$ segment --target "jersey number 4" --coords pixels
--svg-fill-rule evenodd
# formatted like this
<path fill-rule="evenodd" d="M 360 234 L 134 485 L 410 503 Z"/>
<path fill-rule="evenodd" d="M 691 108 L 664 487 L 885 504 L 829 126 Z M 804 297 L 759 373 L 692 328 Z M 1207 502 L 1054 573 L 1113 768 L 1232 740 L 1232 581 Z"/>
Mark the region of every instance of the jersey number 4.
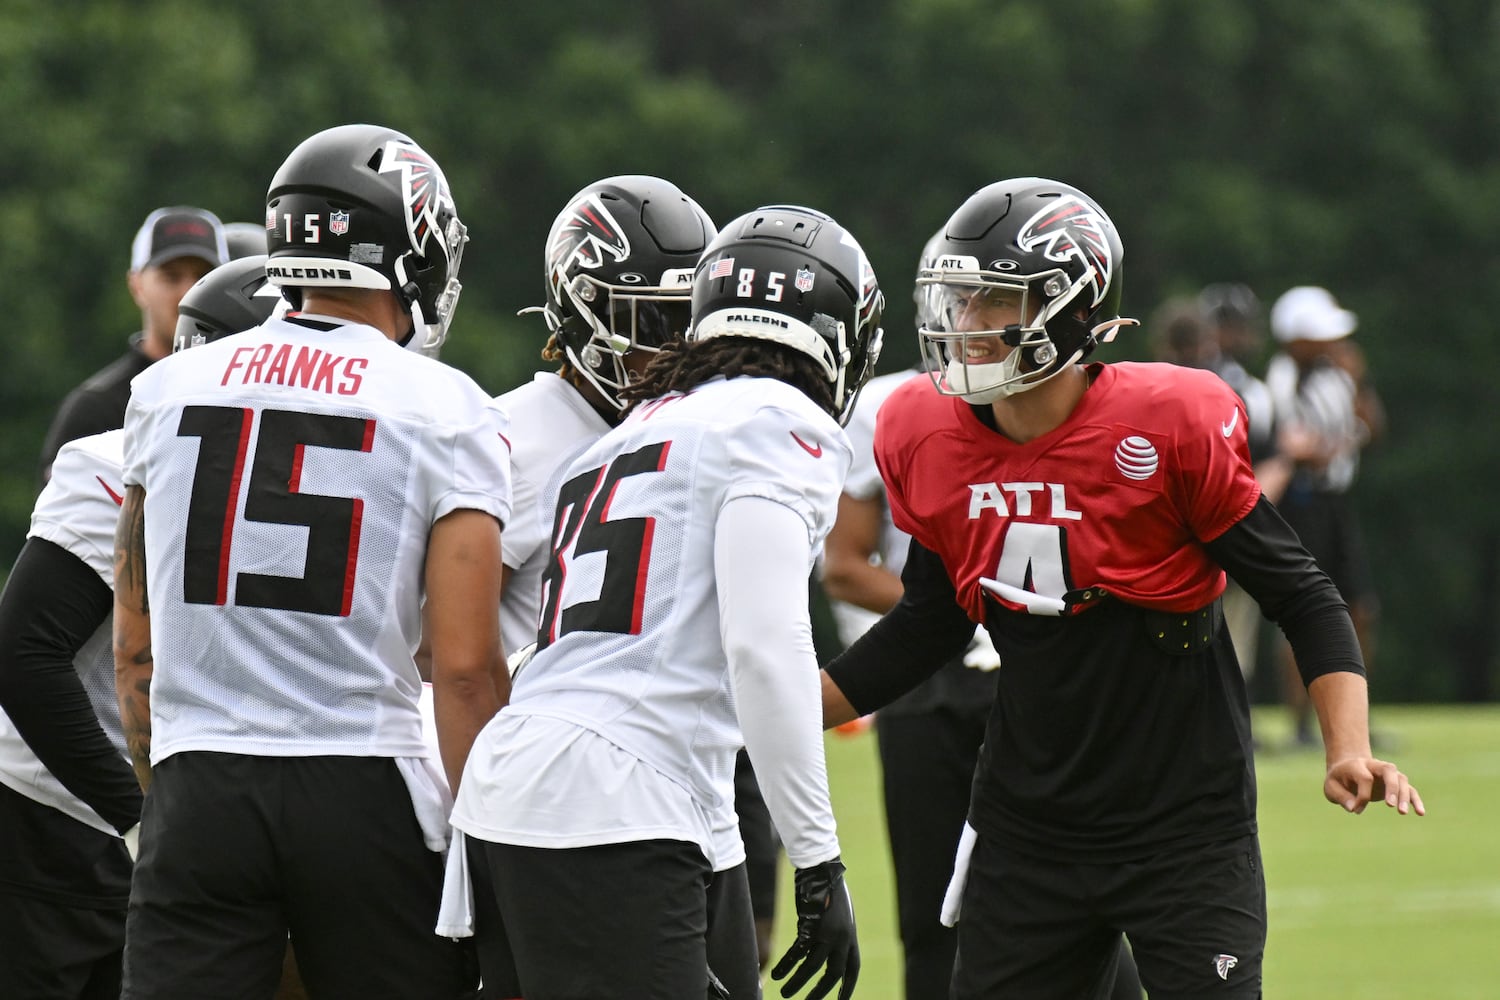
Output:
<path fill-rule="evenodd" d="M 247 408 L 195 405 L 184 409 L 177 436 L 201 438 L 187 517 L 184 557 L 184 601 L 193 604 L 227 604 L 229 563 L 240 493 L 245 490 L 244 520 L 307 527 L 305 572 L 301 578 L 241 572 L 236 576 L 235 605 L 343 616 L 350 614 L 364 500 L 299 493 L 305 447 L 311 446 L 369 453 L 373 441 L 375 420 L 272 409 L 261 412 L 259 436 L 246 484 L 245 469 L 255 410 Z"/>
<path fill-rule="evenodd" d="M 610 505 L 619 482 L 627 477 L 662 471 L 670 446 L 670 441 L 656 443 L 620 456 L 606 465 L 575 476 L 562 486 L 558 496 L 552 537 L 554 549 L 542 577 L 542 597 L 537 646 L 541 650 L 568 632 L 580 630 L 633 634 L 640 633 L 646 580 L 655 522 L 653 517 L 609 519 Z M 599 598 L 563 606 L 563 589 L 571 568 L 584 555 L 602 552 L 604 560 Z"/>

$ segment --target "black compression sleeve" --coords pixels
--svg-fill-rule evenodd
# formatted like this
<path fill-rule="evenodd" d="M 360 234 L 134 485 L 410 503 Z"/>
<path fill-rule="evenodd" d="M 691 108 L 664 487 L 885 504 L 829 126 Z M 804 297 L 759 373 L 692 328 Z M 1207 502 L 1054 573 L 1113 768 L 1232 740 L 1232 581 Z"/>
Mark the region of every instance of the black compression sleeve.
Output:
<path fill-rule="evenodd" d="M 1305 685 L 1323 674 L 1339 671 L 1366 673 L 1357 637 L 1345 603 L 1336 588 L 1271 503 L 1262 497 L 1247 515 L 1204 548 L 1258 603 L 1266 617 L 1277 623 L 1289 641 Z"/>
<path fill-rule="evenodd" d="M 34 754 L 65 787 L 123 833 L 139 821 L 142 795 L 133 771 L 103 731 L 73 663 L 75 655 L 113 611 L 113 593 L 87 564 L 56 544 L 37 538 L 27 540 L 0 595 L 0 704 Z"/>
<path fill-rule="evenodd" d="M 902 600 L 845 651 L 829 663 L 826 671 L 845 697 L 863 715 L 884 706 L 922 682 L 963 651 L 974 634 L 974 624 L 957 601 L 955 589 L 939 557 L 913 539 L 902 575 L 904 590 Z"/>

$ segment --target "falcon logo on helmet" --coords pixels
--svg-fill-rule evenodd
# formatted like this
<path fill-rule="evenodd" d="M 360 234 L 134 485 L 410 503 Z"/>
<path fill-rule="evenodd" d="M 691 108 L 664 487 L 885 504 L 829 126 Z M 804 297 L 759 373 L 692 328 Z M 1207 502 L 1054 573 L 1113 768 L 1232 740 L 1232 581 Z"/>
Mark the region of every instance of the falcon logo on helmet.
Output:
<path fill-rule="evenodd" d="M 626 361 L 635 351 L 652 352 L 683 333 L 689 324 L 693 269 L 717 229 L 701 207 L 671 182 L 649 175 L 621 175 L 600 179 L 573 194 L 553 221 L 543 249 L 546 305 L 534 308 L 544 316 L 554 346 L 564 352 L 573 371 L 617 411 L 626 407 L 619 394 L 639 376 Z"/>
<path fill-rule="evenodd" d="M 592 270 L 604 264 L 607 257 L 617 263 L 622 263 L 630 256 L 631 247 L 622 229 L 595 193 L 576 202 L 556 226 L 550 253 L 553 268 L 564 271 L 570 263 L 576 262 L 581 267 Z"/>
<path fill-rule="evenodd" d="M 1069 195 L 1061 198 L 1032 217 L 1022 228 L 1017 238 L 1017 245 L 1026 252 L 1041 247 L 1046 258 L 1061 263 L 1076 259 L 1087 269 L 1091 290 L 1090 308 L 1098 306 L 1110 286 L 1113 264 L 1109 241 L 1105 231 L 1108 224 L 1093 207 L 1075 196 Z"/>
<path fill-rule="evenodd" d="M 861 287 L 858 309 L 858 315 L 861 325 L 869 325 L 877 320 L 884 307 L 884 300 L 879 288 L 875 273 L 868 259 L 861 249 L 859 256 L 859 263 Z"/>
<path fill-rule="evenodd" d="M 442 173 L 433 160 L 422 150 L 410 144 L 393 140 L 387 142 L 379 170 L 383 173 L 400 171 L 406 224 L 412 247 L 422 256 L 427 256 L 426 244 L 430 233 L 439 227 L 438 213 L 448 199 L 448 186 Z"/>

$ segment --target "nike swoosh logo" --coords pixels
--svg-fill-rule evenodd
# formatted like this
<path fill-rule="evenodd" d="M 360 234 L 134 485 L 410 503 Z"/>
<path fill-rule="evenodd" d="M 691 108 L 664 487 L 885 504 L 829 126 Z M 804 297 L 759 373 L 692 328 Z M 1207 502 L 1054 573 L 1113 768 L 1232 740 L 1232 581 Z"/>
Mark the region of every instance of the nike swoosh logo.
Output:
<path fill-rule="evenodd" d="M 1239 414 L 1238 408 L 1236 408 L 1233 413 L 1230 421 L 1221 425 L 1222 433 L 1226 438 L 1230 436 L 1237 425 Z"/>
<path fill-rule="evenodd" d="M 804 441 L 794 432 L 789 432 L 798 445 L 814 458 L 820 458 L 823 452 L 821 444 L 811 445 Z"/>
<path fill-rule="evenodd" d="M 100 476 L 96 475 L 96 479 L 103 487 L 109 496 L 117 506 L 123 506 L 123 496 L 115 492 L 105 480 Z"/>

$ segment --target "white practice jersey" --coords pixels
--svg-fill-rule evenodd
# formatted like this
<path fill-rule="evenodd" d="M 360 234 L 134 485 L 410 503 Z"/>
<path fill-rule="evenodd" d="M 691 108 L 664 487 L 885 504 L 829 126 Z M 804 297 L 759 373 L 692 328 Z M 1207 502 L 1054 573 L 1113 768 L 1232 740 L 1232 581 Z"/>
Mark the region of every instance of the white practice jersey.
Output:
<path fill-rule="evenodd" d="M 1324 362 L 1303 371 L 1289 355 L 1283 352 L 1274 355 L 1268 363 L 1265 381 L 1272 398 L 1276 419 L 1290 426 L 1299 426 L 1319 436 L 1325 445 L 1333 445 L 1333 455 L 1324 467 L 1298 470 L 1310 476 L 1313 487 L 1319 491 L 1337 493 L 1348 492 L 1357 477 L 1361 450 L 1364 444 L 1356 409 L 1357 385 L 1349 372 L 1331 362 Z"/>
<path fill-rule="evenodd" d="M 842 428 L 798 390 L 772 378 L 714 379 L 692 392 L 643 404 L 623 423 L 571 462 L 556 496 L 552 555 L 542 581 L 539 649 L 514 684 L 511 702 L 481 733 L 470 756 L 453 815 L 454 826 L 487 840 L 546 847 L 572 847 L 660 837 L 696 841 L 716 868 L 728 867 L 712 835 L 732 807 L 735 756 L 743 741 L 721 635 L 715 564 L 715 524 L 726 503 L 748 497 L 768 499 L 796 513 L 806 528 L 809 552 L 818 550 L 834 519 L 850 453 Z M 793 572 L 805 582 L 811 558 Z"/>
<path fill-rule="evenodd" d="M 92 568 L 106 585 L 113 588 L 113 554 L 115 530 L 124 488 L 120 477 L 123 431 L 116 430 L 66 443 L 52 466 L 51 478 L 36 502 L 28 536 L 44 539 L 64 549 Z M 116 834 L 113 827 L 63 786 L 34 755 L 6 715 L 0 709 L 0 782 L 33 800 L 52 807 L 101 832 Z M 108 616 L 75 656 L 74 665 L 102 729 L 124 760 L 128 761 L 115 688 L 112 642 L 112 616 Z"/>
<path fill-rule="evenodd" d="M 514 509 L 502 536 L 503 562 L 513 571 L 505 588 L 500 613 L 503 647 L 509 654 L 535 641 L 543 568 L 550 555 L 551 508 L 543 503 L 550 482 L 570 456 L 598 439 L 611 427 L 571 384 L 552 372 L 537 373 L 532 381 L 500 396 L 496 401 L 509 416 L 513 429 L 510 467 Z"/>
<path fill-rule="evenodd" d="M 510 514 L 506 416 L 468 376 L 442 363 L 402 349 L 369 326 L 305 315 L 267 321 L 262 327 L 163 359 L 135 378 L 125 423 L 124 482 L 146 490 L 145 525 L 154 668 L 152 688 L 153 763 L 186 749 L 278 756 L 327 755 L 425 757 L 417 699 L 422 685 L 412 655 L 419 637 L 425 551 L 432 523 L 458 508 L 484 511 L 504 522 Z"/>
<path fill-rule="evenodd" d="M 898 577 L 904 568 L 910 537 L 894 525 L 888 506 L 884 504 L 885 487 L 874 458 L 874 441 L 878 410 L 893 392 L 912 377 L 928 377 L 915 370 L 905 370 L 872 378 L 863 388 L 845 429 L 853 452 L 852 464 L 843 491 L 856 500 L 880 500 L 882 504 L 882 527 L 879 553 L 883 567 Z M 830 601 L 830 609 L 842 643 L 847 646 L 861 636 L 880 616 L 859 606 L 841 601 Z"/>

